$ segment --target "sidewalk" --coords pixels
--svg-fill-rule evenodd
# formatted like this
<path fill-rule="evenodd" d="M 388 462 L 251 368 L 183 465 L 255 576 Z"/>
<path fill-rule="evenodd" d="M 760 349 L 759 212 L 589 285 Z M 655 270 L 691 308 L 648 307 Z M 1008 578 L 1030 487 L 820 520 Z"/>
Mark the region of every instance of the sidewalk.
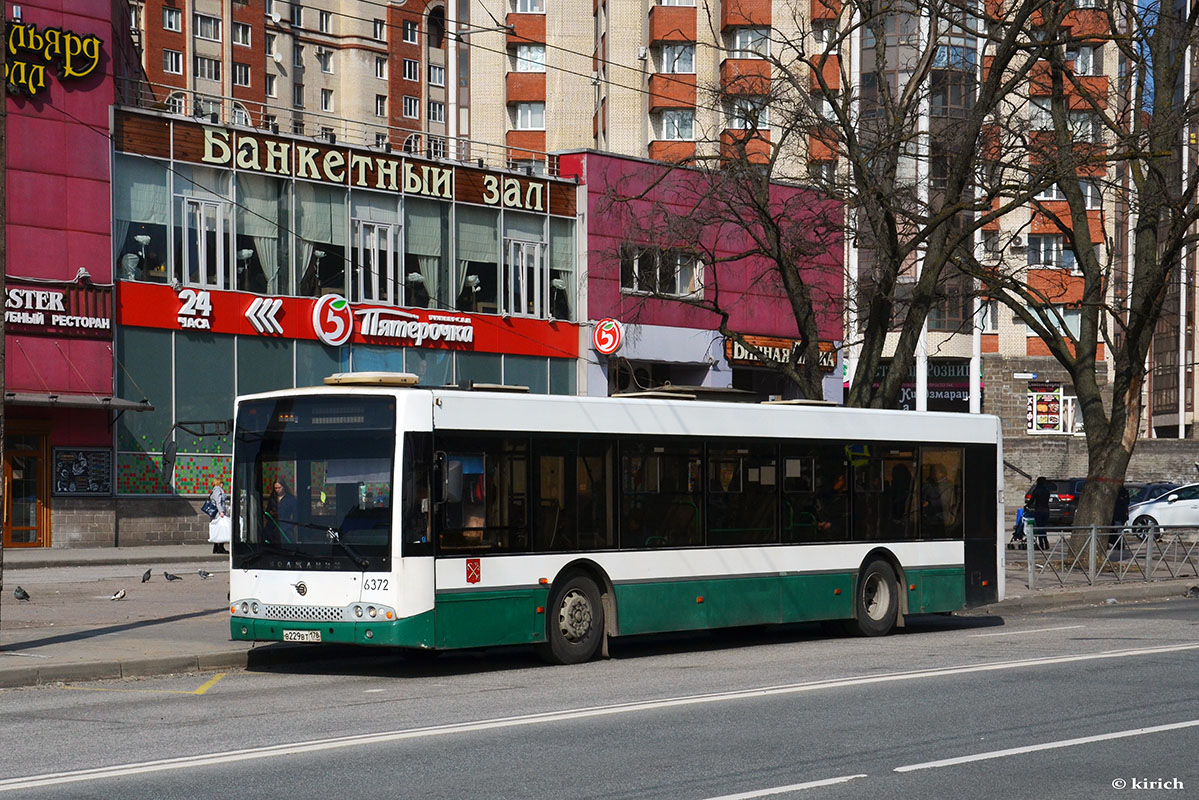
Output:
<path fill-rule="evenodd" d="M 229 640 L 228 559 L 212 553 L 210 544 L 90 549 L 4 550 L 3 592 L 0 596 L 0 688 L 52 683 L 269 666 L 341 657 L 362 658 L 371 656 L 364 648 L 250 643 Z M 1100 604 L 1112 599 L 1122 603 L 1183 596 L 1199 579 L 1191 577 L 1175 580 L 1027 590 L 1025 583 L 1027 573 L 1024 563 L 1008 563 L 1007 598 L 1001 603 L 963 613 L 979 614 L 1025 613 Z M 25 589 L 32 599 L 23 603 L 12 596 L 17 585 Z M 164 571 L 180 576 L 182 581 L 166 581 Z M 108 599 L 122 588 L 126 598 L 116 601 Z M 200 579 L 199 568 L 214 573 L 210 579 Z M 142 584 L 140 576 L 150 568 L 151 580 Z"/>

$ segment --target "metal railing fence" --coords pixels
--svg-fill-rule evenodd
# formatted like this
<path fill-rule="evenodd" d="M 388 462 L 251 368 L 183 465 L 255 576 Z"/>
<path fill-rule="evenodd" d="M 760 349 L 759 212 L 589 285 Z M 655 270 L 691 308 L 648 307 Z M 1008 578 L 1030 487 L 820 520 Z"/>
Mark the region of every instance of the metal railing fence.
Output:
<path fill-rule="evenodd" d="M 1095 585 L 1100 582 L 1120 583 L 1136 580 L 1147 581 L 1199 576 L 1199 528 L 1188 526 L 1130 526 L 1049 527 L 1036 532 L 1032 520 L 1025 520 L 1023 541 L 1012 540 L 1009 544 L 1010 559 L 1021 553 L 1027 560 L 1028 588 L 1035 589 L 1055 579 L 1058 586 L 1079 585 Z"/>

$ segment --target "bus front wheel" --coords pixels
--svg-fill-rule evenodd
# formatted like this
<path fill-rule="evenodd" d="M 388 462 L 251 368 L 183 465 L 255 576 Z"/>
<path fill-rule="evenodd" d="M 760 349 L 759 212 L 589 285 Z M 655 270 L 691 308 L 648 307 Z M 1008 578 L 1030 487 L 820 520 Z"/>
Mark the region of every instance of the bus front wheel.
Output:
<path fill-rule="evenodd" d="M 899 600 L 899 590 L 894 570 L 887 562 L 880 560 L 873 560 L 863 569 L 858 582 L 855 600 L 855 612 L 854 629 L 863 636 L 882 636 L 891 632 L 897 620 Z"/>
<path fill-rule="evenodd" d="M 575 573 L 558 583 L 552 591 L 546 611 L 546 641 L 538 646 L 538 651 L 542 658 L 551 663 L 560 664 L 576 664 L 591 660 L 599 650 L 604 630 L 604 613 L 599 590 L 589 577 L 580 573 Z"/>

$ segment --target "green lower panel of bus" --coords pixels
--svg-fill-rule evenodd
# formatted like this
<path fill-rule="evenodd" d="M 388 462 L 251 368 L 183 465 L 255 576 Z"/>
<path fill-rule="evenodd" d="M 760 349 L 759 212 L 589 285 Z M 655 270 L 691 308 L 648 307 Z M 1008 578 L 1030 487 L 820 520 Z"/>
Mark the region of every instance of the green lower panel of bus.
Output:
<path fill-rule="evenodd" d="M 430 611 L 412 617 L 389 621 L 365 622 L 298 622 L 232 617 L 230 625 L 231 638 L 235 640 L 264 641 L 286 641 L 285 631 L 301 632 L 295 635 L 301 637 L 307 632 L 319 632 L 321 643 L 337 643 L 428 648 L 434 646 L 434 612 Z"/>
<path fill-rule="evenodd" d="M 853 616 L 855 572 L 631 583 L 615 586 L 615 603 L 618 614 L 618 632 L 622 635 L 805 621 L 847 619 Z M 319 631 L 323 642 L 448 649 L 543 642 L 546 628 L 547 588 L 506 591 L 478 591 L 437 594 L 435 610 L 412 617 L 388 622 L 289 622 L 232 617 L 230 634 L 234 640 L 285 641 L 284 631 Z M 965 601 L 964 569 L 908 569 L 904 575 L 907 614 L 946 612 L 962 608 Z"/>

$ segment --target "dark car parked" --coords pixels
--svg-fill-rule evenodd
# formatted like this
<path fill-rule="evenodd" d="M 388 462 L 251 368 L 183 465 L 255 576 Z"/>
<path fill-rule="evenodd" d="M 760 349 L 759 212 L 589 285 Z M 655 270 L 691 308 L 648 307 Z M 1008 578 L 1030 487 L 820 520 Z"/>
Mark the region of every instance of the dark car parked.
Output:
<path fill-rule="evenodd" d="M 1046 479 L 1050 489 L 1049 514 L 1048 524 L 1052 526 L 1065 527 L 1073 525 L 1075 513 L 1085 480 L 1084 478 L 1066 478 L 1064 479 Z M 1025 513 L 1031 517 L 1031 499 L 1032 485 L 1025 495 Z"/>

